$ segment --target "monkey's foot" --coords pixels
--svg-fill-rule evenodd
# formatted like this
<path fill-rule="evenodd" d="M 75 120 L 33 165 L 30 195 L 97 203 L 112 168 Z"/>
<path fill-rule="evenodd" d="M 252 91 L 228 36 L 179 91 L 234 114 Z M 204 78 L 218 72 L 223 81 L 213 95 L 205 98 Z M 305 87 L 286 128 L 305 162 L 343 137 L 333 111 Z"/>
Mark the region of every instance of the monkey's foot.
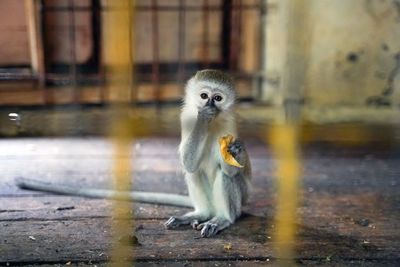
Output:
<path fill-rule="evenodd" d="M 209 221 L 210 222 L 203 223 L 202 226 L 199 225 L 198 227 L 201 227 L 201 232 L 201 237 L 210 237 L 214 235 L 216 235 L 219 230 L 218 228 L 218 224 L 214 223 L 212 223 Z"/>
<path fill-rule="evenodd" d="M 230 225 L 230 222 L 227 220 L 218 218 L 214 218 L 204 223 L 200 224 L 196 227 L 197 230 L 201 230 L 201 237 L 208 238 L 206 237 L 211 237 L 215 235 L 220 231 L 226 228 Z"/>
<path fill-rule="evenodd" d="M 164 226 L 168 229 L 174 229 L 180 226 L 181 225 L 185 224 L 187 223 L 182 220 L 176 217 L 170 217 L 164 224 Z"/>
<path fill-rule="evenodd" d="M 175 216 L 170 217 L 164 224 L 167 229 L 173 229 L 178 227 L 182 225 L 189 225 L 189 224 L 194 228 L 192 229 L 197 229 L 197 228 L 200 223 L 210 219 L 209 215 L 205 213 L 194 212 L 190 212 L 181 216 L 173 217 Z"/>

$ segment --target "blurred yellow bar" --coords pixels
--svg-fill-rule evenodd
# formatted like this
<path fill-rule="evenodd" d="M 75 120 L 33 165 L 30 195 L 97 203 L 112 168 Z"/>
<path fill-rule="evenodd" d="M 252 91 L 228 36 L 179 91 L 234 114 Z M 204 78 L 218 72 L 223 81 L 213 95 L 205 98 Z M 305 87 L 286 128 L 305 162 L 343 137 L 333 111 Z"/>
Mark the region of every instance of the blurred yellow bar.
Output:
<path fill-rule="evenodd" d="M 104 35 L 103 36 L 104 48 L 103 53 L 106 70 L 106 75 L 108 95 L 110 102 L 119 103 L 127 103 L 131 101 L 133 82 L 133 43 L 133 21 L 135 1 L 133 0 L 108 0 L 104 2 L 105 10 L 103 14 Z"/>
<path fill-rule="evenodd" d="M 130 123 L 129 110 L 127 104 L 130 100 L 133 81 L 133 66 L 132 62 L 133 56 L 132 38 L 133 20 L 133 11 L 134 1 L 128 0 L 109 0 L 104 3 L 107 8 L 103 14 L 104 30 L 104 56 L 106 64 L 106 82 L 109 96 L 111 101 L 114 105 L 112 109 L 112 114 L 111 135 L 114 147 L 114 164 L 113 169 L 114 189 L 120 191 L 131 191 L 131 176 L 133 172 L 131 164 L 132 157 L 131 151 L 134 134 L 132 127 Z M 133 206 L 131 202 L 123 201 L 115 201 L 113 209 L 112 229 L 113 239 L 110 266 L 132 266 L 134 251 L 132 239 L 134 230 L 133 226 L 132 211 Z"/>
<path fill-rule="evenodd" d="M 298 219 L 297 214 L 297 208 L 299 201 L 300 188 L 299 185 L 301 173 L 301 167 L 299 151 L 299 140 L 298 135 L 299 128 L 297 124 L 284 124 L 272 126 L 270 136 L 270 141 L 277 163 L 277 187 L 278 191 L 276 203 L 277 203 L 277 209 L 274 223 L 275 227 L 274 238 L 275 250 L 278 260 L 279 266 L 295 266 L 295 255 L 296 235 Z"/>

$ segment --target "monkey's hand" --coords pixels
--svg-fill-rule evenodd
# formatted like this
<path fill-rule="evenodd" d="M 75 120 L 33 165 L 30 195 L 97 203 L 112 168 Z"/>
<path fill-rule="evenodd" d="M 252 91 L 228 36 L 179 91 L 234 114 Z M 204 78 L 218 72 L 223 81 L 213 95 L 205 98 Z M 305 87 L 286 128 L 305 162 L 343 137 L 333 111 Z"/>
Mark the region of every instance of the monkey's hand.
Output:
<path fill-rule="evenodd" d="M 248 156 L 247 155 L 244 144 L 239 140 L 235 140 L 235 141 L 229 144 L 227 149 L 228 151 L 240 165 L 245 166 L 247 165 Z M 221 165 L 223 172 L 229 176 L 233 177 L 235 175 L 243 169 L 236 166 L 233 166 L 225 162 Z"/>
<path fill-rule="evenodd" d="M 240 160 L 240 155 L 245 149 L 243 143 L 239 140 L 235 140 L 235 141 L 229 144 L 228 147 L 228 151 L 237 161 Z"/>
<path fill-rule="evenodd" d="M 211 122 L 218 114 L 218 110 L 216 107 L 208 106 L 203 106 L 198 112 L 198 119 L 205 122 Z"/>
<path fill-rule="evenodd" d="M 229 164 L 224 164 L 224 168 L 229 174 L 233 175 L 232 172 L 238 172 L 241 168 L 247 164 L 247 162 L 248 158 L 246 149 L 242 141 L 238 140 L 234 141 L 228 145 L 228 153 L 232 155 L 232 156 L 241 166 L 242 167 L 237 166 L 233 166 Z"/>

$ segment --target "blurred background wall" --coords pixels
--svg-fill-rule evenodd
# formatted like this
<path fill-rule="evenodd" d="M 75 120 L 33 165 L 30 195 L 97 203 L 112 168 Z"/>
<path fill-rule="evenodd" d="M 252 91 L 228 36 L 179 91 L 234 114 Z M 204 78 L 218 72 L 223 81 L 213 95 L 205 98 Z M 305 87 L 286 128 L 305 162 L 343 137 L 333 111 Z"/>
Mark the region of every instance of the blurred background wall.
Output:
<path fill-rule="evenodd" d="M 161 109 L 173 119 L 178 114 L 185 81 L 199 69 L 216 68 L 229 72 L 236 80 L 240 103 L 238 111 L 244 120 L 273 121 L 285 103 L 293 103 L 303 110 L 303 118 L 307 121 L 321 123 L 352 122 L 399 123 L 398 110 L 400 103 L 400 0 L 208 0 L 134 0 L 135 14 L 131 29 L 133 42 L 134 84 L 129 98 L 120 99 L 106 84 L 108 63 L 105 54 L 104 41 L 107 37 L 104 32 L 105 16 L 110 8 L 107 0 L 0 0 L 0 86 L 0 133 L 13 133 L 7 115 L 11 112 L 20 112 L 33 123 L 24 122 L 28 132 L 41 132 L 42 126 L 33 131 L 33 125 L 51 121 L 51 125 L 67 125 L 60 119 L 69 117 L 73 120 L 86 118 L 84 108 L 93 107 L 91 116 L 97 119 L 108 104 L 118 102 Z M 158 113 L 150 108 L 141 113 L 153 117 Z M 38 108 L 53 112 L 40 112 L 41 119 L 34 119 Z M 88 117 L 86 125 L 91 125 L 95 128 Z M 57 119 L 45 117 L 56 114 Z"/>
<path fill-rule="evenodd" d="M 270 0 L 266 26 L 266 70 L 267 82 L 264 92 L 264 99 L 275 103 L 280 101 L 280 92 L 284 90 L 282 81 L 291 59 L 286 56 L 292 52 L 304 69 L 304 84 L 299 84 L 301 94 L 309 105 L 364 105 L 368 104 L 387 105 L 394 103 L 398 105 L 400 100 L 400 1 L 394 0 L 353 0 L 347 1 L 337 0 L 333 1 L 315 0 L 302 1 L 302 5 L 296 5 L 296 1 L 284 0 Z M 298 40 L 297 45 L 293 45 L 293 38 Z"/>

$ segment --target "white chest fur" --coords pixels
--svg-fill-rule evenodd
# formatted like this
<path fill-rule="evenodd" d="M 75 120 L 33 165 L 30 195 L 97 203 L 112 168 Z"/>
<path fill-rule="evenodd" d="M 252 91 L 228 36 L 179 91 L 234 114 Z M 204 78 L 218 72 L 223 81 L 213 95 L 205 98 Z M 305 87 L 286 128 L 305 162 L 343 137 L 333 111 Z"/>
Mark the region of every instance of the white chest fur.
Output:
<path fill-rule="evenodd" d="M 237 136 L 237 132 L 235 122 L 232 116 L 232 119 L 222 119 L 224 120 L 218 118 L 210 124 L 206 143 L 204 149 L 203 155 L 200 166 L 201 170 L 206 174 L 209 180 L 210 184 L 213 184 L 215 177 L 221 162 L 223 160 L 220 152 L 219 139 L 223 136 L 229 134 Z"/>

